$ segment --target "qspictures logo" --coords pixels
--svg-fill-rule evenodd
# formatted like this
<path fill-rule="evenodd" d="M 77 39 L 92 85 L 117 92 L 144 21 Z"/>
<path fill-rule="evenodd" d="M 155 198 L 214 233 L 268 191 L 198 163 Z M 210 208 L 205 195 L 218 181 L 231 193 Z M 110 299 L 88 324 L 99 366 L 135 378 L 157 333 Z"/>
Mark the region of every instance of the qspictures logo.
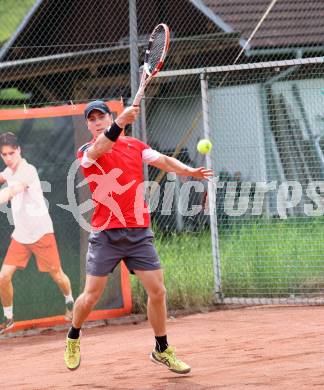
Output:
<path fill-rule="evenodd" d="M 67 204 L 56 204 L 61 208 L 72 214 L 79 226 L 90 233 L 92 229 L 84 214 L 94 210 L 97 203 L 105 206 L 109 211 L 107 219 L 99 229 L 105 229 L 113 217 L 119 221 L 122 226 L 126 226 L 126 222 L 124 212 L 116 200 L 116 195 L 127 195 L 129 191 L 132 195 L 129 199 L 129 206 L 133 208 L 135 217 L 139 227 L 144 221 L 144 215 L 158 210 L 161 215 L 167 216 L 175 213 L 192 217 L 199 214 L 210 215 L 216 212 L 216 203 L 218 198 L 222 197 L 223 214 L 233 217 L 241 217 L 248 213 L 254 216 L 260 216 L 264 213 L 267 196 L 271 197 L 276 216 L 284 220 L 296 208 L 306 216 L 324 216 L 324 181 L 313 181 L 304 186 L 296 181 L 288 181 L 280 183 L 276 181 L 266 182 L 262 181 L 258 182 L 245 181 L 237 182 L 221 182 L 217 176 L 205 181 L 187 180 L 179 186 L 175 174 L 169 173 L 163 186 L 155 181 L 145 181 L 137 185 L 135 180 L 126 181 L 121 179 L 124 172 L 117 167 L 106 173 L 98 163 L 94 162 L 100 173 L 91 174 L 85 179 L 80 180 L 80 162 L 76 159 L 70 166 L 66 181 L 66 190 Z M 92 182 L 95 188 L 91 197 L 82 203 L 78 203 L 78 190 Z M 13 225 L 11 211 L 7 204 L 1 204 L 0 212 L 7 214 L 8 222 Z M 207 201 L 196 204 L 192 204 L 192 193 L 201 194 L 200 199 L 207 199 L 203 196 L 208 191 Z M 50 183 L 46 181 L 41 181 L 42 189 L 45 194 L 54 190 Z M 144 195 L 147 201 L 148 207 L 143 203 Z M 48 208 L 48 203 L 45 198 L 45 203 Z M 254 193 L 251 198 L 252 188 Z M 31 213 L 32 218 L 35 213 Z"/>

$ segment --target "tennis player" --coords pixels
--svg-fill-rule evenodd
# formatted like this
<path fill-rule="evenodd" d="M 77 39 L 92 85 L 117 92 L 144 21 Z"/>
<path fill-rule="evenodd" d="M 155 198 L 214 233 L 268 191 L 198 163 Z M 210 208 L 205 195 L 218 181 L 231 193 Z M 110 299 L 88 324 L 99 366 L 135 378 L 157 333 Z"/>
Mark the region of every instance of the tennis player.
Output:
<path fill-rule="evenodd" d="M 53 229 L 53 225 L 45 203 L 38 174 L 35 167 L 28 163 L 21 155 L 21 150 L 16 137 L 12 132 L 0 134 L 0 154 L 6 166 L 4 171 L 0 173 L 0 184 L 7 183 L 7 187 L 0 191 L 0 204 L 11 201 L 11 208 L 13 216 L 14 228 L 11 241 L 0 271 L 0 297 L 3 308 L 3 314 L 0 325 L 0 333 L 3 333 L 14 325 L 13 308 L 13 289 L 12 278 L 16 270 L 25 268 L 32 254 L 35 255 L 37 265 L 39 272 L 48 272 L 65 297 L 65 313 L 66 319 L 71 319 L 73 311 L 73 300 L 70 281 L 62 269 Z"/>
<path fill-rule="evenodd" d="M 85 108 L 85 118 L 93 139 L 79 149 L 78 154 L 84 174 L 88 180 L 95 206 L 91 224 L 93 229 L 89 237 L 89 244 L 86 262 L 86 281 L 84 290 L 75 303 L 72 324 L 67 336 L 64 358 L 67 367 L 72 370 L 80 365 L 80 330 L 83 323 L 101 296 L 106 286 L 108 273 L 109 275 L 123 258 L 130 272 L 135 274 L 143 285 L 148 295 L 147 314 L 155 335 L 155 348 L 150 356 L 152 361 L 163 365 L 173 372 L 184 374 L 190 372 L 190 367 L 176 357 L 174 350 L 167 342 L 166 321 L 167 317 L 166 304 L 166 292 L 159 258 L 153 243 L 153 234 L 150 228 L 150 220 L 144 200 L 143 189 L 143 162 L 168 172 L 175 172 L 180 175 L 189 176 L 204 180 L 212 175 L 212 171 L 204 168 L 192 168 L 171 157 L 161 154 L 144 143 L 134 138 L 121 135 L 123 128 L 135 121 L 140 109 L 134 106 L 126 108 L 114 122 L 106 104 L 102 101 L 93 101 Z"/>

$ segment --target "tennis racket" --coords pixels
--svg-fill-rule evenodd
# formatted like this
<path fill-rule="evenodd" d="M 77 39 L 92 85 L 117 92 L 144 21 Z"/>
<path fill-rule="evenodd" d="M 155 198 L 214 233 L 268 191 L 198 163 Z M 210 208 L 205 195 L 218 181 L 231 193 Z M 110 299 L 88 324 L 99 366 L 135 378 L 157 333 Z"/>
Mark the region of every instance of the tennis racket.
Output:
<path fill-rule="evenodd" d="M 143 71 L 140 83 L 140 85 L 133 102 L 133 106 L 139 106 L 141 100 L 144 95 L 145 88 L 152 78 L 160 71 L 163 66 L 164 62 L 169 46 L 170 38 L 170 34 L 169 29 L 167 25 L 162 23 L 156 26 L 153 31 L 150 37 L 149 41 L 148 46 L 145 52 Z"/>

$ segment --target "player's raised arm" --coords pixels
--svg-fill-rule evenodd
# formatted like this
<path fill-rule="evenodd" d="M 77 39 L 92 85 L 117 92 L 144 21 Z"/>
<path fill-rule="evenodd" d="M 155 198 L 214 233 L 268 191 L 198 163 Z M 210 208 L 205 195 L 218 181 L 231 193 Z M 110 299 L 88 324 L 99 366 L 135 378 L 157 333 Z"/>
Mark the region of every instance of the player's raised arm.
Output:
<path fill-rule="evenodd" d="M 139 112 L 139 107 L 129 106 L 113 121 L 110 112 L 102 112 L 100 109 L 99 104 L 92 107 L 90 112 L 86 113 L 87 124 L 90 131 L 93 134 L 95 141 L 87 150 L 87 157 L 91 160 L 95 160 L 105 153 L 109 152 L 123 130 L 127 124 L 130 124 L 134 122 Z"/>
<path fill-rule="evenodd" d="M 175 158 L 171 157 L 161 154 L 159 158 L 154 161 L 149 163 L 151 165 L 159 169 L 163 170 L 167 172 L 174 172 L 179 175 L 184 176 L 190 176 L 199 179 L 207 179 L 213 176 L 213 171 L 204 167 L 194 168 L 184 164 Z"/>

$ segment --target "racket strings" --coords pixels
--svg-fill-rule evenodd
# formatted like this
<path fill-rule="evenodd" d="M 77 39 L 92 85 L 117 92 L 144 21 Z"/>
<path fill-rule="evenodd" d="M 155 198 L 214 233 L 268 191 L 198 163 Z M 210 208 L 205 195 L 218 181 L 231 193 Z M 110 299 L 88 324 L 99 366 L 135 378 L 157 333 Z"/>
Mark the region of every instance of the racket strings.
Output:
<path fill-rule="evenodd" d="M 156 69 L 163 58 L 164 51 L 165 49 L 166 35 L 165 31 L 163 27 L 159 27 L 152 35 L 152 36 L 148 50 L 147 57 L 147 62 L 150 73 L 151 73 Z"/>

